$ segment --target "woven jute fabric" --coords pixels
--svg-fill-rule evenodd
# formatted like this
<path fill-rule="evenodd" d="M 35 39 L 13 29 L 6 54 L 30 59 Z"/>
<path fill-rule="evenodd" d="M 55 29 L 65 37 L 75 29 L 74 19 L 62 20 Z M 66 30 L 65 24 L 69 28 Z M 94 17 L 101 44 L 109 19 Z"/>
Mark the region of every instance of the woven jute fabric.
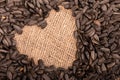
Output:
<path fill-rule="evenodd" d="M 34 59 L 37 64 L 37 60 L 42 59 L 48 67 L 50 65 L 55 65 L 57 67 L 62 67 L 67 68 L 67 67 L 72 65 L 72 61 L 73 62 L 75 58 L 76 48 L 76 41 L 73 36 L 73 32 L 75 29 L 75 20 L 73 16 L 72 18 L 72 12 L 69 10 L 67 10 L 62 7 L 60 7 L 60 12 L 55 12 L 53 9 L 50 13 L 49 17 L 46 19 L 48 24 L 46 28 L 45 29 L 41 29 L 35 25 L 33 26 L 25 26 L 23 29 L 23 34 L 21 35 L 16 34 L 15 39 L 17 42 L 17 46 L 19 50 L 22 54 L 25 54 L 29 56 L 29 57 Z"/>

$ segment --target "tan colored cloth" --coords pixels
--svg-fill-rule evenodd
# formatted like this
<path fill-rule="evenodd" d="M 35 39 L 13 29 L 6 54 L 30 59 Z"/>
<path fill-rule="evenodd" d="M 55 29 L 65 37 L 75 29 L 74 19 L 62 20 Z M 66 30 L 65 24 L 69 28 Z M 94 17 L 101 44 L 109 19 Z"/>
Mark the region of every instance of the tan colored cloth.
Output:
<path fill-rule="evenodd" d="M 38 59 L 43 59 L 46 65 L 55 65 L 57 67 L 62 67 L 67 68 L 67 67 L 72 65 L 72 61 L 73 62 L 75 58 L 76 48 L 76 41 L 73 36 L 73 32 L 75 29 L 75 20 L 73 16 L 72 18 L 72 12 L 69 10 L 67 10 L 62 7 L 61 8 L 60 12 L 51 11 L 50 14 L 51 15 L 47 18 L 48 26 L 44 29 L 40 29 L 39 27 L 35 26 L 25 26 L 25 28 L 23 30 L 23 34 L 21 35 L 16 34 L 16 36 L 15 38 L 17 42 L 17 46 L 20 52 L 24 54 L 27 54 L 30 58 L 33 57 L 36 63 Z"/>

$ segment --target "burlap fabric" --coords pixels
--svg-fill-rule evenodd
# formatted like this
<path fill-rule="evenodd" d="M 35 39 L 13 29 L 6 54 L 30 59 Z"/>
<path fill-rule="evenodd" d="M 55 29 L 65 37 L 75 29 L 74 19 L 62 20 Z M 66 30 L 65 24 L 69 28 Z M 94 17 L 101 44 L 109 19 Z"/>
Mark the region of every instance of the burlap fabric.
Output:
<path fill-rule="evenodd" d="M 30 58 L 34 58 L 34 59 L 36 63 L 38 59 L 43 59 L 46 65 L 55 65 L 57 67 L 62 67 L 67 68 L 67 67 L 72 65 L 72 61 L 73 62 L 75 58 L 76 48 L 76 41 L 73 36 L 73 32 L 75 29 L 75 20 L 73 16 L 72 18 L 72 14 L 70 10 L 67 10 L 62 7 L 60 7 L 60 12 L 56 12 L 52 10 L 50 13 L 49 17 L 47 18 L 48 26 L 44 29 L 40 29 L 39 27 L 35 26 L 25 26 L 23 30 L 23 34 L 21 35 L 16 34 L 16 36 L 15 38 L 17 42 L 17 46 L 20 52 L 24 54 L 27 54 Z"/>

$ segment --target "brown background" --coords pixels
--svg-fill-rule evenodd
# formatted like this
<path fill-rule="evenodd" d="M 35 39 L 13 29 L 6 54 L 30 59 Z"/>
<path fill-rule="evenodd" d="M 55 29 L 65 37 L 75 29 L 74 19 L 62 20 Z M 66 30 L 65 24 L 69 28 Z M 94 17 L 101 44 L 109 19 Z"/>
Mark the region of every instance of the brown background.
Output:
<path fill-rule="evenodd" d="M 17 42 L 17 46 L 19 50 L 22 54 L 27 54 L 30 58 L 33 57 L 36 63 L 38 59 L 43 59 L 46 65 L 55 65 L 57 67 L 62 67 L 67 68 L 67 67 L 72 65 L 72 61 L 73 62 L 75 58 L 76 46 L 76 41 L 73 36 L 73 32 L 75 29 L 75 24 L 74 17 L 72 17 L 72 14 L 70 10 L 67 10 L 62 7 L 60 7 L 60 12 L 55 12 L 53 9 L 50 13 L 50 15 L 47 19 L 48 24 L 46 28 L 44 29 L 40 29 L 39 27 L 35 26 L 25 26 L 25 28 L 23 30 L 23 34 L 21 35 L 16 34 L 16 36 L 15 38 Z"/>
<path fill-rule="evenodd" d="M 46 28 L 44 29 L 40 29 L 39 27 L 35 26 L 25 26 L 25 28 L 23 30 L 23 34 L 21 35 L 16 34 L 16 36 L 15 38 L 17 42 L 17 46 L 19 50 L 22 54 L 27 54 L 30 58 L 34 58 L 36 64 L 38 59 L 43 59 L 46 65 L 55 65 L 57 67 L 62 67 L 67 68 L 67 67 L 72 65 L 72 61 L 73 62 L 75 58 L 76 48 L 76 41 L 73 36 L 73 32 L 75 29 L 75 21 L 74 17 L 71 16 L 72 14 L 70 10 L 67 10 L 62 7 L 60 7 L 60 12 L 56 12 L 52 10 L 50 13 L 49 17 L 47 19 L 48 24 Z M 119 78 L 115 80 L 120 80 L 120 78 Z"/>

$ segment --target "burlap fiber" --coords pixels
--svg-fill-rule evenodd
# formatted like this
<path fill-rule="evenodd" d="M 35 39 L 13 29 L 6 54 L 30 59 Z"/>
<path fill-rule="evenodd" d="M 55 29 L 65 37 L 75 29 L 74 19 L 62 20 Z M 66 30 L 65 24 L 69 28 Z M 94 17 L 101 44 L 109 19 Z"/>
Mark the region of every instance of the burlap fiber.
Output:
<path fill-rule="evenodd" d="M 73 62 L 75 58 L 76 48 L 76 41 L 73 36 L 73 32 L 75 29 L 75 20 L 73 16 L 72 18 L 72 12 L 69 10 L 67 10 L 62 7 L 60 7 L 60 12 L 55 12 L 53 9 L 50 13 L 49 17 L 47 19 L 48 24 L 46 28 L 44 29 L 40 29 L 39 27 L 35 26 L 25 26 L 23 30 L 23 34 L 21 35 L 16 34 L 16 36 L 15 38 L 17 42 L 17 46 L 20 52 L 24 54 L 27 54 L 30 58 L 34 58 L 34 59 L 36 63 L 38 59 L 43 59 L 46 65 L 55 65 L 57 67 L 62 67 L 67 68 L 67 67 L 72 65 L 72 61 Z"/>

